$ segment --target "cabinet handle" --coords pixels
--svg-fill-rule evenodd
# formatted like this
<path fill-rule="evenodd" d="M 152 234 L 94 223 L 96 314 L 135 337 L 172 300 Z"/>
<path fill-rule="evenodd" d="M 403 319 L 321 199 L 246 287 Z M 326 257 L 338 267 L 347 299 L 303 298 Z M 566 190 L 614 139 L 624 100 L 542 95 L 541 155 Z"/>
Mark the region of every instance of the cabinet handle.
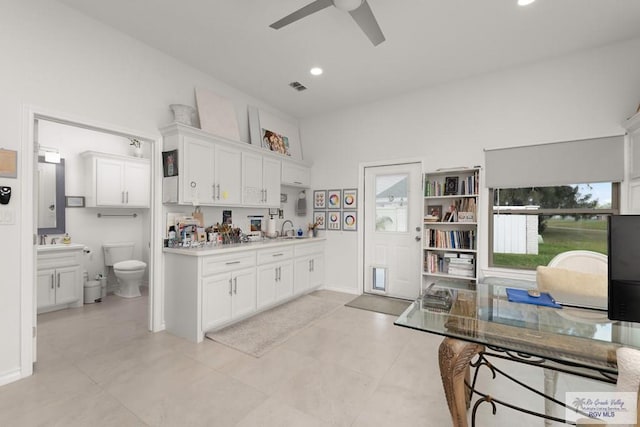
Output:
<path fill-rule="evenodd" d="M 238 264 L 242 261 L 237 260 L 236 261 L 226 262 L 225 265 L 229 265 Z"/>
<path fill-rule="evenodd" d="M 265 194 L 264 199 L 265 202 L 269 201 L 268 200 L 268 191 L 266 188 L 264 191 Z"/>
<path fill-rule="evenodd" d="M 126 204 L 128 204 L 128 190 L 126 193 Z"/>
<path fill-rule="evenodd" d="M 237 294 L 237 277 L 234 277 L 234 294 Z"/>
<path fill-rule="evenodd" d="M 217 189 L 217 200 L 220 200 L 220 184 L 218 184 L 216 185 Z"/>
<path fill-rule="evenodd" d="M 274 254 L 271 256 L 276 257 L 282 256 L 285 254 L 283 253 L 276 253 L 278 254 Z"/>
<path fill-rule="evenodd" d="M 312 270 L 312 260 L 309 260 L 308 263 L 308 271 L 311 272 Z"/>
<path fill-rule="evenodd" d="M 302 185 L 302 182 L 296 181 L 294 181 L 294 184 Z"/>
<path fill-rule="evenodd" d="M 278 280 L 281 281 L 281 267 L 278 267 Z"/>
<path fill-rule="evenodd" d="M 55 282 L 54 275 L 52 272 L 51 277 L 51 289 L 54 289 L 55 287 Z"/>
<path fill-rule="evenodd" d="M 195 181 L 191 181 L 190 183 L 190 187 L 193 188 L 195 188 L 197 184 L 196 183 Z"/>
<path fill-rule="evenodd" d="M 124 204 L 125 202 L 125 198 L 124 191 L 122 191 L 121 194 L 122 203 Z"/>
<path fill-rule="evenodd" d="M 57 276 L 57 287 L 60 288 L 60 273 L 58 273 Z"/>
<path fill-rule="evenodd" d="M 313 258 L 311 261 L 312 270 L 310 271 L 315 271 L 315 261 Z"/>
<path fill-rule="evenodd" d="M 230 277 L 229 282 L 229 295 L 232 295 L 232 280 Z"/>
<path fill-rule="evenodd" d="M 278 269 L 277 266 L 274 270 L 275 276 L 275 280 L 277 283 L 278 279 Z"/>
<path fill-rule="evenodd" d="M 212 184 L 212 199 L 215 200 L 216 198 L 216 185 L 214 184 Z"/>

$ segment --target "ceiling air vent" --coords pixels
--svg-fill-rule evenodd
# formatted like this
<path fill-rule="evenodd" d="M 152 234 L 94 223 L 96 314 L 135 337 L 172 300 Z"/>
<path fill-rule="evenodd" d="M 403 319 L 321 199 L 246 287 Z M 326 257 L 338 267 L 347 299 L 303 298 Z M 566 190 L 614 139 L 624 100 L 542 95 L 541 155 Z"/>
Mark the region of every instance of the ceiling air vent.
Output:
<path fill-rule="evenodd" d="M 307 87 L 306 87 L 299 82 L 296 81 L 289 83 L 289 87 L 290 86 L 296 90 L 299 91 L 303 91 L 307 89 Z"/>

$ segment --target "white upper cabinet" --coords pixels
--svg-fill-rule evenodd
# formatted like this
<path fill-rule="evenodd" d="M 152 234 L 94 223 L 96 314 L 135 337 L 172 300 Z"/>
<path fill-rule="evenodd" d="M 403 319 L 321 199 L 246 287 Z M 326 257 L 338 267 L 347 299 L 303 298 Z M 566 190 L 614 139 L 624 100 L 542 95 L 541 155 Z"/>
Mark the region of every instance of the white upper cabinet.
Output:
<path fill-rule="evenodd" d="M 198 129 L 175 123 L 162 129 L 165 152 L 177 150 L 178 166 L 178 175 L 163 178 L 163 203 L 170 203 L 220 206 L 257 207 L 280 207 L 281 185 L 309 187 L 309 169 L 300 162 L 279 156 L 251 145 L 236 141 L 232 141 L 206 133 Z M 286 183 L 282 181 L 283 174 L 288 178 Z"/>
<path fill-rule="evenodd" d="M 280 201 L 281 169 L 281 162 L 276 159 L 264 157 L 253 153 L 244 152 L 242 155 L 242 181 L 243 205 L 250 206 L 273 207 L 279 207 Z"/>
<path fill-rule="evenodd" d="M 310 171 L 308 167 L 304 166 L 285 160 L 282 163 L 282 185 L 297 187 L 310 188 Z"/>
<path fill-rule="evenodd" d="M 150 204 L 150 159 L 145 159 L 94 152 L 86 152 L 81 154 L 85 159 L 86 186 L 85 203 L 86 207 L 148 208 Z"/>
<path fill-rule="evenodd" d="M 216 145 L 215 152 L 215 203 L 227 205 L 240 205 L 242 201 L 242 191 L 241 152 L 226 146 Z"/>
<path fill-rule="evenodd" d="M 185 136 L 179 152 L 179 160 L 182 155 L 181 165 L 179 172 L 182 176 L 181 184 L 182 190 L 180 202 L 184 204 L 209 205 L 214 204 L 214 158 L 215 152 L 214 147 L 210 142 L 201 140 L 187 136 Z"/>

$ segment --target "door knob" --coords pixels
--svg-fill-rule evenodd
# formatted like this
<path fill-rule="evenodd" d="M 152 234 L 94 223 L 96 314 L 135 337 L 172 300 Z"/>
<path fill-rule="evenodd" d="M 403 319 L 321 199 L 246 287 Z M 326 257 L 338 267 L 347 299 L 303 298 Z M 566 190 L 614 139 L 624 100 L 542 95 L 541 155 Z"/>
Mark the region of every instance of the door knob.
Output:
<path fill-rule="evenodd" d="M 419 226 L 418 225 L 415 229 L 416 232 L 420 232 L 421 231 L 421 227 Z"/>
<path fill-rule="evenodd" d="M 421 237 L 419 236 L 415 236 L 415 240 L 418 242 L 421 241 Z"/>

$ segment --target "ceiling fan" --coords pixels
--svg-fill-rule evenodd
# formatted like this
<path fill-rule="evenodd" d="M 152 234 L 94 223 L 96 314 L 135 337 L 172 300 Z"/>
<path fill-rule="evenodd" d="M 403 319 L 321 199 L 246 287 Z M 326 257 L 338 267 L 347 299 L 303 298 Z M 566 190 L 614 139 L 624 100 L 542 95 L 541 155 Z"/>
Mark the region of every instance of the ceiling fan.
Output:
<path fill-rule="evenodd" d="M 367 1 L 368 0 L 316 0 L 311 3 L 286 16 L 270 25 L 272 29 L 279 29 L 314 13 L 324 9 L 330 6 L 334 6 L 342 11 L 349 12 L 352 17 L 373 44 L 375 46 L 385 41 L 385 38 Z"/>

